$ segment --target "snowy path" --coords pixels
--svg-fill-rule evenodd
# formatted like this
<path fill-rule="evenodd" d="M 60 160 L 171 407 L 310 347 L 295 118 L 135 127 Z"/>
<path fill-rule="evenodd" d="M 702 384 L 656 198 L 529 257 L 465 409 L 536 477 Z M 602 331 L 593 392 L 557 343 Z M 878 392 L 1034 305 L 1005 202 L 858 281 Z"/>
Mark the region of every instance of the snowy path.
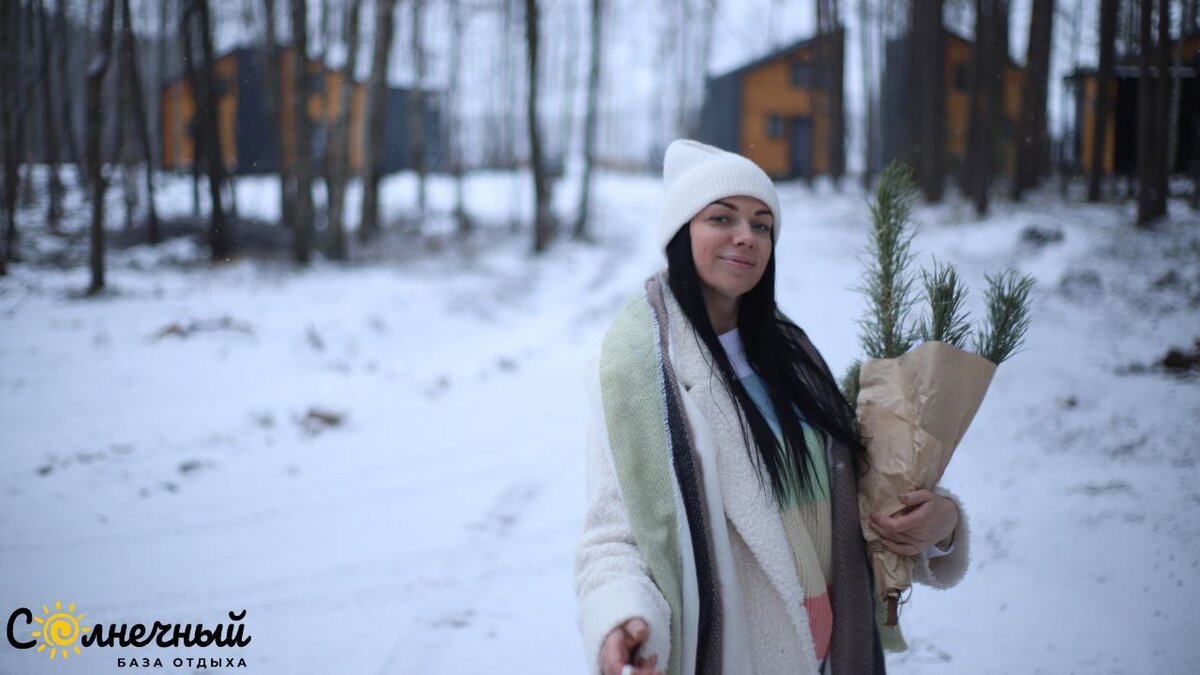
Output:
<path fill-rule="evenodd" d="M 0 609 L 73 601 L 95 622 L 221 622 L 229 610 L 247 609 L 249 673 L 582 673 L 571 585 L 573 548 L 582 509 L 582 448 L 587 422 L 581 373 L 615 310 L 659 262 L 651 244 L 657 185 L 651 180 L 607 177 L 601 184 L 604 247 L 562 245 L 546 260 L 530 261 L 524 241 L 497 240 L 469 256 L 450 250 L 406 266 L 319 267 L 307 273 L 246 264 L 211 271 L 113 269 L 118 295 L 91 303 L 68 299 L 66 291 L 84 286 L 85 274 L 18 270 L 0 288 Z M 955 262 L 977 290 L 984 274 L 1011 265 L 1040 277 L 1028 350 L 1002 369 L 945 482 L 967 503 L 974 533 L 973 568 L 963 585 L 945 594 L 918 587 L 904 616 L 912 649 L 890 660 L 896 673 L 1185 672 L 1200 668 L 1200 652 L 1190 640 L 1200 627 L 1200 537 L 1197 443 L 1200 439 L 1200 380 L 1131 371 L 1200 336 L 1200 229 L 1179 221 L 1160 234 L 1134 235 L 1116 207 L 1065 206 L 1050 198 L 979 223 L 953 206 L 919 210 L 918 251 Z M 858 354 L 855 323 L 863 305 L 853 290 L 867 218 L 862 198 L 785 186 L 785 221 L 780 253 L 780 302 L 811 334 L 837 372 Z M 86 650 L 74 672 L 112 672 L 117 656 L 198 656 L 201 650 Z M 2 647 L 0 673 L 66 672 L 43 656 Z M 171 323 L 224 317 L 245 328 L 154 338 Z M 1018 240 L 1025 225 L 1062 230 L 1065 240 L 1038 249 Z M 342 426 L 306 429 L 299 423 L 311 408 L 345 414 Z M 1154 284 L 1174 268 L 1176 282 Z"/>

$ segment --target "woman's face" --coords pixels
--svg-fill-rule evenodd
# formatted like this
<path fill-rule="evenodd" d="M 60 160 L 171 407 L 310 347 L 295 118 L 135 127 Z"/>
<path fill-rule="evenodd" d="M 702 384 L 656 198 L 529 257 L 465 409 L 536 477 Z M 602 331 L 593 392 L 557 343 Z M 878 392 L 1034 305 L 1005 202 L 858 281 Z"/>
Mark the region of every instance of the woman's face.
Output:
<path fill-rule="evenodd" d="M 763 276 L 772 251 L 773 216 L 765 203 L 755 197 L 735 196 L 721 199 L 711 203 L 698 213 L 689 223 L 693 260 L 707 300 L 735 301 L 756 286 Z"/>

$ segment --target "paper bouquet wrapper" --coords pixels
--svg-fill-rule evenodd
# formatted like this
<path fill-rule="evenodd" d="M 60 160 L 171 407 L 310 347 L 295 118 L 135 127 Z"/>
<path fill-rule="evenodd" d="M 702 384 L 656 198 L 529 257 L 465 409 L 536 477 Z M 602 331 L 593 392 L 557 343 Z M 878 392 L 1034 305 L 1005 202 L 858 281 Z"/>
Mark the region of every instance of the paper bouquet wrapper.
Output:
<path fill-rule="evenodd" d="M 896 495 L 918 489 L 932 489 L 938 482 L 984 398 L 997 366 L 980 356 L 942 342 L 931 341 L 923 343 L 898 358 L 866 360 L 861 366 L 857 414 L 868 452 L 869 470 L 859 481 L 860 522 L 874 571 L 876 593 L 888 603 L 886 625 L 894 626 L 900 595 L 910 586 L 916 559 L 887 552 L 870 526 L 869 514 L 876 511 L 894 515 L 905 508 Z"/>

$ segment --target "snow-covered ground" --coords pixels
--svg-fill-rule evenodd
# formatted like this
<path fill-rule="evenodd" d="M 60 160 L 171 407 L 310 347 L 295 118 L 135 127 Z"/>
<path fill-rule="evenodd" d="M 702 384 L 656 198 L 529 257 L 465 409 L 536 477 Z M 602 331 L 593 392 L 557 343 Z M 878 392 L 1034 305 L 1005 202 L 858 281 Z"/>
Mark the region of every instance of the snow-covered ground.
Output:
<path fill-rule="evenodd" d="M 656 178 L 601 175 L 596 200 L 600 246 L 561 243 L 542 259 L 530 258 L 528 235 L 512 236 L 502 224 L 509 200 L 529 194 L 496 177 L 481 180 L 470 193 L 481 220 L 494 223 L 463 244 L 451 241 L 398 263 L 340 266 L 322 263 L 303 273 L 277 263 L 236 262 L 219 268 L 166 264 L 205 255 L 187 242 L 112 253 L 109 276 L 112 294 L 81 301 L 87 271 L 15 266 L 0 285 L 0 613 L 73 601 L 89 623 L 228 623 L 226 612 L 243 610 L 252 643 L 243 649 L 88 649 L 63 664 L 0 644 L 0 673 L 112 672 L 119 657 L 238 656 L 256 673 L 575 673 L 585 669 L 575 625 L 571 562 L 583 509 L 583 445 L 588 421 L 581 374 L 615 311 L 661 261 L 652 241 L 660 190 Z M 1027 349 L 1002 367 L 944 482 L 966 503 L 974 535 L 972 569 L 960 587 L 944 592 L 918 587 L 902 615 L 911 648 L 888 662 L 894 673 L 1200 673 L 1200 469 L 1200 378 L 1167 374 L 1154 365 L 1170 347 L 1191 347 L 1200 333 L 1200 218 L 1175 203 L 1171 222 L 1153 233 L 1132 230 L 1132 205 L 1091 206 L 1044 193 L 1023 206 L 1000 202 L 982 222 L 960 203 L 917 210 L 919 257 L 954 261 L 976 290 L 971 305 L 979 314 L 983 275 L 1011 266 L 1038 277 Z M 869 216 L 860 191 L 782 185 L 779 297 L 783 306 L 811 335 L 837 373 L 859 355 L 856 324 L 864 303 L 854 290 Z M 271 185 L 249 181 L 238 196 L 242 210 L 273 218 Z M 384 209 L 395 218 L 411 203 L 411 181 L 388 182 Z M 163 201 L 186 213 L 186 182 L 168 184 Z M 1020 237 L 1031 226 L 1063 237 L 1040 247 Z M 433 204 L 445 204 L 446 185 L 439 185 Z"/>

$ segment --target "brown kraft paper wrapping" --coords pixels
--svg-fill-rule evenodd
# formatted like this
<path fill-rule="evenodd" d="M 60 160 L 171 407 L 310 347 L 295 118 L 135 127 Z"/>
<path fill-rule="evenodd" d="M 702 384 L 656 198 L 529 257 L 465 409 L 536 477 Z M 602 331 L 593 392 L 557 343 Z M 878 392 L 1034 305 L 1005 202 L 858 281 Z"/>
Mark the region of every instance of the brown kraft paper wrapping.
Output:
<path fill-rule="evenodd" d="M 868 450 L 869 470 L 859 481 L 860 522 L 875 572 L 875 588 L 881 599 L 910 587 L 915 563 L 914 558 L 895 554 L 883 549 L 870 525 L 869 514 L 876 511 L 894 515 L 905 508 L 898 500 L 897 495 L 919 489 L 932 489 L 938 482 L 985 396 L 997 366 L 981 356 L 967 352 L 946 343 L 932 341 L 923 343 L 896 359 L 867 359 L 861 367 L 857 414 Z"/>

